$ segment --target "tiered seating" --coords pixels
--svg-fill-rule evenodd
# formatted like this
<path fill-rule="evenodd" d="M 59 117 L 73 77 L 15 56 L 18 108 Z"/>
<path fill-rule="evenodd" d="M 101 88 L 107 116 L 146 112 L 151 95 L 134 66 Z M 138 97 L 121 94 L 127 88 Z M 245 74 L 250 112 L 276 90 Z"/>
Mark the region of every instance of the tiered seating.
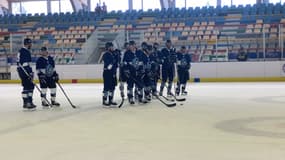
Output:
<path fill-rule="evenodd" d="M 39 27 L 34 30 L 36 31 L 30 31 L 26 32 L 25 37 L 31 38 L 32 39 L 34 43 L 32 51 L 35 55 L 39 54 L 39 51 L 42 46 L 45 46 L 49 48 L 49 52 L 55 56 L 58 60 L 56 62 L 60 64 L 67 64 L 74 63 L 74 56 L 85 42 L 91 34 L 95 29 L 95 26 L 84 26 L 78 25 L 80 26 L 71 26 L 66 30 L 56 30 L 55 27 Z"/>
<path fill-rule="evenodd" d="M 9 46 L 9 42 L 7 41 L 10 33 L 9 33 L 7 28 L 0 28 L 0 42 L 2 42 L 3 47 L 8 47 Z"/>
<path fill-rule="evenodd" d="M 78 52 L 94 30 L 103 31 L 112 33 L 126 31 L 126 39 L 131 40 L 136 38 L 140 41 L 146 41 L 150 43 L 157 42 L 164 44 L 165 40 L 171 39 L 177 48 L 182 45 L 188 46 L 189 52 L 196 56 L 196 60 L 215 61 L 234 60 L 241 46 L 249 53 L 250 59 L 263 58 L 275 59 L 281 57 L 284 34 L 285 30 L 280 30 L 280 24 L 285 24 L 285 5 L 277 4 L 271 4 L 267 5 L 261 4 L 259 5 L 236 6 L 212 7 L 199 7 L 193 8 L 152 10 L 144 11 L 113 11 L 107 14 L 97 15 L 93 12 L 66 13 L 42 15 L 20 15 L 0 17 L 1 30 L 0 31 L 0 41 L 5 42 L 9 42 L 9 33 L 24 33 L 24 36 L 32 38 L 35 42 L 34 51 L 36 54 L 41 46 L 47 46 L 54 53 L 58 63 L 69 63 L 69 59 L 73 59 L 74 55 Z M 100 44 L 104 42 L 104 38 L 99 37 Z M 142 36 L 136 31 L 143 31 Z"/>
<path fill-rule="evenodd" d="M 63 46 L 76 47 L 80 47 L 87 39 L 94 30 L 96 28 L 93 26 L 70 26 L 68 30 L 53 31 L 51 34 L 54 38 L 56 40 L 56 44 L 58 47 Z"/>

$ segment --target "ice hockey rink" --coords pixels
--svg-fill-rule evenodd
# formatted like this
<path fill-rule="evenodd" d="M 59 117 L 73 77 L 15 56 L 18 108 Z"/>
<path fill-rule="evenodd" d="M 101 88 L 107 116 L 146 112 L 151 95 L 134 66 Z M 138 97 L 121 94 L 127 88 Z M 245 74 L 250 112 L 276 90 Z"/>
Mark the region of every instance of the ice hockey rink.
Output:
<path fill-rule="evenodd" d="M 81 108 L 73 109 L 58 88 L 57 100 L 61 103 L 61 107 L 56 109 L 41 109 L 39 94 L 35 89 L 34 100 L 38 106 L 36 111 L 26 112 L 22 111 L 21 88 L 20 84 L 0 84 L 1 91 L 0 102 L 0 160 L 7 160 L 285 160 L 285 83 L 260 82 L 258 83 L 189 83 L 188 88 L 189 94 L 186 101 L 182 103 L 178 102 L 176 107 L 168 108 L 155 99 L 150 104 L 130 106 L 127 101 L 121 108 L 103 108 L 101 104 L 102 84 L 62 84 L 71 101 Z M 121 101 L 117 92 L 116 101 Z"/>

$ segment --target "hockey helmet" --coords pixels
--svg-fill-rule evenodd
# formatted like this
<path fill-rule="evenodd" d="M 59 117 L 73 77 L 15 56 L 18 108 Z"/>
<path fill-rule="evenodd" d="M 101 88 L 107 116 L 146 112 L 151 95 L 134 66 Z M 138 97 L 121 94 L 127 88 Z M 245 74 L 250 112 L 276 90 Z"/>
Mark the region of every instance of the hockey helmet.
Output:
<path fill-rule="evenodd" d="M 166 42 L 166 43 L 170 43 L 171 44 L 172 43 L 171 40 L 168 39 Z"/>
<path fill-rule="evenodd" d="M 156 41 L 153 45 L 154 50 L 155 49 L 158 49 L 159 45 Z"/>
<path fill-rule="evenodd" d="M 129 43 L 129 45 L 135 46 L 136 45 L 135 41 L 131 40 Z"/>
<path fill-rule="evenodd" d="M 142 42 L 141 47 L 143 48 L 141 49 L 146 49 L 148 45 L 146 42 Z"/>
<path fill-rule="evenodd" d="M 147 45 L 147 49 L 148 51 L 152 51 L 153 47 L 152 45 Z"/>
<path fill-rule="evenodd" d="M 105 49 L 107 50 L 112 47 L 113 47 L 113 43 L 111 42 L 107 42 L 105 45 Z"/>
<path fill-rule="evenodd" d="M 32 40 L 29 38 L 25 38 L 24 41 L 24 45 L 27 45 L 32 43 Z"/>
<path fill-rule="evenodd" d="M 171 40 L 168 39 L 166 42 L 166 46 L 167 48 L 171 48 L 172 44 Z"/>
<path fill-rule="evenodd" d="M 39 50 L 43 51 L 47 51 L 47 47 L 41 47 L 41 49 Z"/>

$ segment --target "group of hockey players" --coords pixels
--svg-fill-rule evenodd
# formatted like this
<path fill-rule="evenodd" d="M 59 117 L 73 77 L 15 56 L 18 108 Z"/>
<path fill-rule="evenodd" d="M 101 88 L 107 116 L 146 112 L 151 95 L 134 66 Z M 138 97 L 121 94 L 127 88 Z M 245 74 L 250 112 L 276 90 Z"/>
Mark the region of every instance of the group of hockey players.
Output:
<path fill-rule="evenodd" d="M 59 77 L 55 69 L 55 63 L 52 57 L 48 55 L 48 51 L 46 47 L 42 47 L 40 50 L 40 56 L 36 62 L 36 69 L 40 84 L 40 89 L 38 88 L 41 93 L 42 107 L 61 106 L 56 100 L 56 83 L 58 83 Z M 30 50 L 32 46 L 32 40 L 28 38 L 24 38 L 24 46 L 19 50 L 17 64 L 17 70 L 23 87 L 22 94 L 23 104 L 23 108 L 29 110 L 33 110 L 37 107 L 33 102 L 33 92 L 35 87 L 35 83 L 33 82 L 34 76 L 34 72 L 31 66 L 32 58 Z M 47 100 L 46 96 L 48 87 L 50 90 L 51 103 Z"/>
<path fill-rule="evenodd" d="M 111 42 L 106 42 L 105 47 L 106 51 L 103 56 L 104 67 L 103 74 L 104 87 L 103 92 L 103 105 L 109 106 L 112 105 L 117 105 L 117 103 L 113 101 L 115 88 L 117 84 L 117 70 L 119 70 L 119 86 L 122 99 L 125 97 L 124 90 L 124 84 L 127 83 L 127 97 L 130 104 L 135 104 L 136 100 L 139 103 L 149 103 L 153 97 L 163 96 L 164 88 L 167 88 L 167 97 L 182 95 L 186 95 L 186 84 L 189 79 L 189 70 L 191 66 L 191 57 L 185 46 L 181 46 L 180 50 L 178 51 L 174 48 L 171 41 L 167 40 L 164 48 L 160 50 L 158 43 L 150 44 L 143 42 L 138 50 L 135 40 L 125 43 L 124 47 L 125 51 L 116 50 Z M 176 71 L 178 75 L 174 95 L 172 92 L 173 83 Z M 161 82 L 159 91 L 157 91 L 157 85 L 160 78 Z"/>
<path fill-rule="evenodd" d="M 174 97 L 180 95 L 186 95 L 186 85 L 189 78 L 189 70 L 191 66 L 191 58 L 187 51 L 185 46 L 181 46 L 180 50 L 176 51 L 170 40 L 167 40 L 164 48 L 160 50 L 158 43 L 150 44 L 143 42 L 138 50 L 135 40 L 125 43 L 123 51 L 114 48 L 114 44 L 108 41 L 105 45 L 106 50 L 103 56 L 104 67 L 103 68 L 103 79 L 104 83 L 103 94 L 103 105 L 108 106 L 117 106 L 117 104 L 114 100 L 114 95 L 118 79 L 120 83 L 119 87 L 122 100 L 125 98 L 124 87 L 127 83 L 127 98 L 130 104 L 141 103 L 146 103 L 150 102 L 152 98 L 158 98 L 158 96 L 163 96 L 164 87 L 166 88 L 168 97 Z M 23 106 L 24 109 L 33 110 L 37 107 L 33 102 L 33 92 L 35 87 L 40 91 L 41 95 L 42 106 L 46 107 L 61 106 L 56 100 L 56 87 L 59 80 L 59 76 L 55 69 L 55 64 L 54 59 L 50 56 L 46 47 L 42 47 L 40 51 L 40 56 L 36 62 L 36 70 L 40 84 L 40 88 L 39 89 L 33 81 L 34 77 L 34 72 L 31 66 L 32 60 L 30 50 L 32 46 L 32 41 L 27 37 L 24 41 L 24 46 L 19 51 L 18 56 L 17 69 L 23 88 L 22 92 Z M 174 94 L 172 93 L 173 81 L 177 71 L 177 83 Z M 51 103 L 47 98 L 47 89 L 50 88 Z M 158 92 L 157 90 L 158 80 L 162 81 Z M 118 74 L 120 78 L 116 78 Z"/>

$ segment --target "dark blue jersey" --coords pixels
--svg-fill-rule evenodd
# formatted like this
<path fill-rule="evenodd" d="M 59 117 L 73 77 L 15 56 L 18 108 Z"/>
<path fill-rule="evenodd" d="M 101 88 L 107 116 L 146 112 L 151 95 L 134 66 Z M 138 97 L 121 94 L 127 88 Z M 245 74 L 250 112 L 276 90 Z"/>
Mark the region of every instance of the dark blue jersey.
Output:
<path fill-rule="evenodd" d="M 125 66 L 128 68 L 132 69 L 136 69 L 138 66 L 138 59 L 135 52 L 134 54 L 131 50 L 127 50 L 124 55 L 123 60 L 124 67 Z"/>
<path fill-rule="evenodd" d="M 178 54 L 177 52 L 177 65 L 178 69 L 188 69 L 186 70 L 190 69 L 191 65 L 190 62 L 191 64 L 191 58 L 190 54 L 184 54 L 179 52 Z"/>
<path fill-rule="evenodd" d="M 114 50 L 112 54 L 113 54 L 114 58 L 114 68 L 118 68 L 120 66 L 121 60 L 121 51 L 119 50 Z"/>
<path fill-rule="evenodd" d="M 150 58 L 151 70 L 153 72 L 158 72 L 160 68 L 161 61 L 160 56 L 161 52 L 157 50 L 158 51 L 155 51 L 150 54 Z"/>
<path fill-rule="evenodd" d="M 142 61 L 144 54 L 145 54 L 143 50 L 140 49 L 136 51 L 136 54 L 135 54 L 138 60 L 138 62 L 136 68 L 138 70 L 142 70 L 143 68 L 143 59 Z"/>
<path fill-rule="evenodd" d="M 140 49 L 136 51 L 136 56 L 139 57 L 143 56 L 145 51 Z"/>
<path fill-rule="evenodd" d="M 163 69 L 172 68 L 174 67 L 174 63 L 176 63 L 176 54 L 175 49 L 173 49 L 163 48 L 161 52 L 160 56 L 162 67 Z"/>
<path fill-rule="evenodd" d="M 150 57 L 146 52 L 142 51 L 138 54 L 136 55 L 138 55 L 139 63 L 139 69 L 145 71 L 143 72 L 148 71 L 146 72 L 150 71 L 151 68 Z"/>
<path fill-rule="evenodd" d="M 36 69 L 38 74 L 44 74 L 48 77 L 54 76 L 53 75 L 55 71 L 55 63 L 53 57 L 50 56 L 46 57 L 41 56 L 41 57 L 38 58 L 36 62 Z"/>
<path fill-rule="evenodd" d="M 150 55 L 150 60 L 152 63 L 156 63 L 161 64 L 161 58 L 160 60 L 161 54 L 162 53 L 158 50 L 153 51 Z"/>
<path fill-rule="evenodd" d="M 32 72 L 32 68 L 30 66 L 31 61 L 32 63 L 31 52 L 26 48 L 21 48 L 18 53 L 17 62 L 17 64 L 22 66 L 26 71 L 27 73 L 31 73 Z"/>
<path fill-rule="evenodd" d="M 114 54 L 108 51 L 104 53 L 103 58 L 104 66 L 104 70 L 106 70 L 113 71 L 115 74 L 117 67 L 117 63 L 118 63 Z"/>

